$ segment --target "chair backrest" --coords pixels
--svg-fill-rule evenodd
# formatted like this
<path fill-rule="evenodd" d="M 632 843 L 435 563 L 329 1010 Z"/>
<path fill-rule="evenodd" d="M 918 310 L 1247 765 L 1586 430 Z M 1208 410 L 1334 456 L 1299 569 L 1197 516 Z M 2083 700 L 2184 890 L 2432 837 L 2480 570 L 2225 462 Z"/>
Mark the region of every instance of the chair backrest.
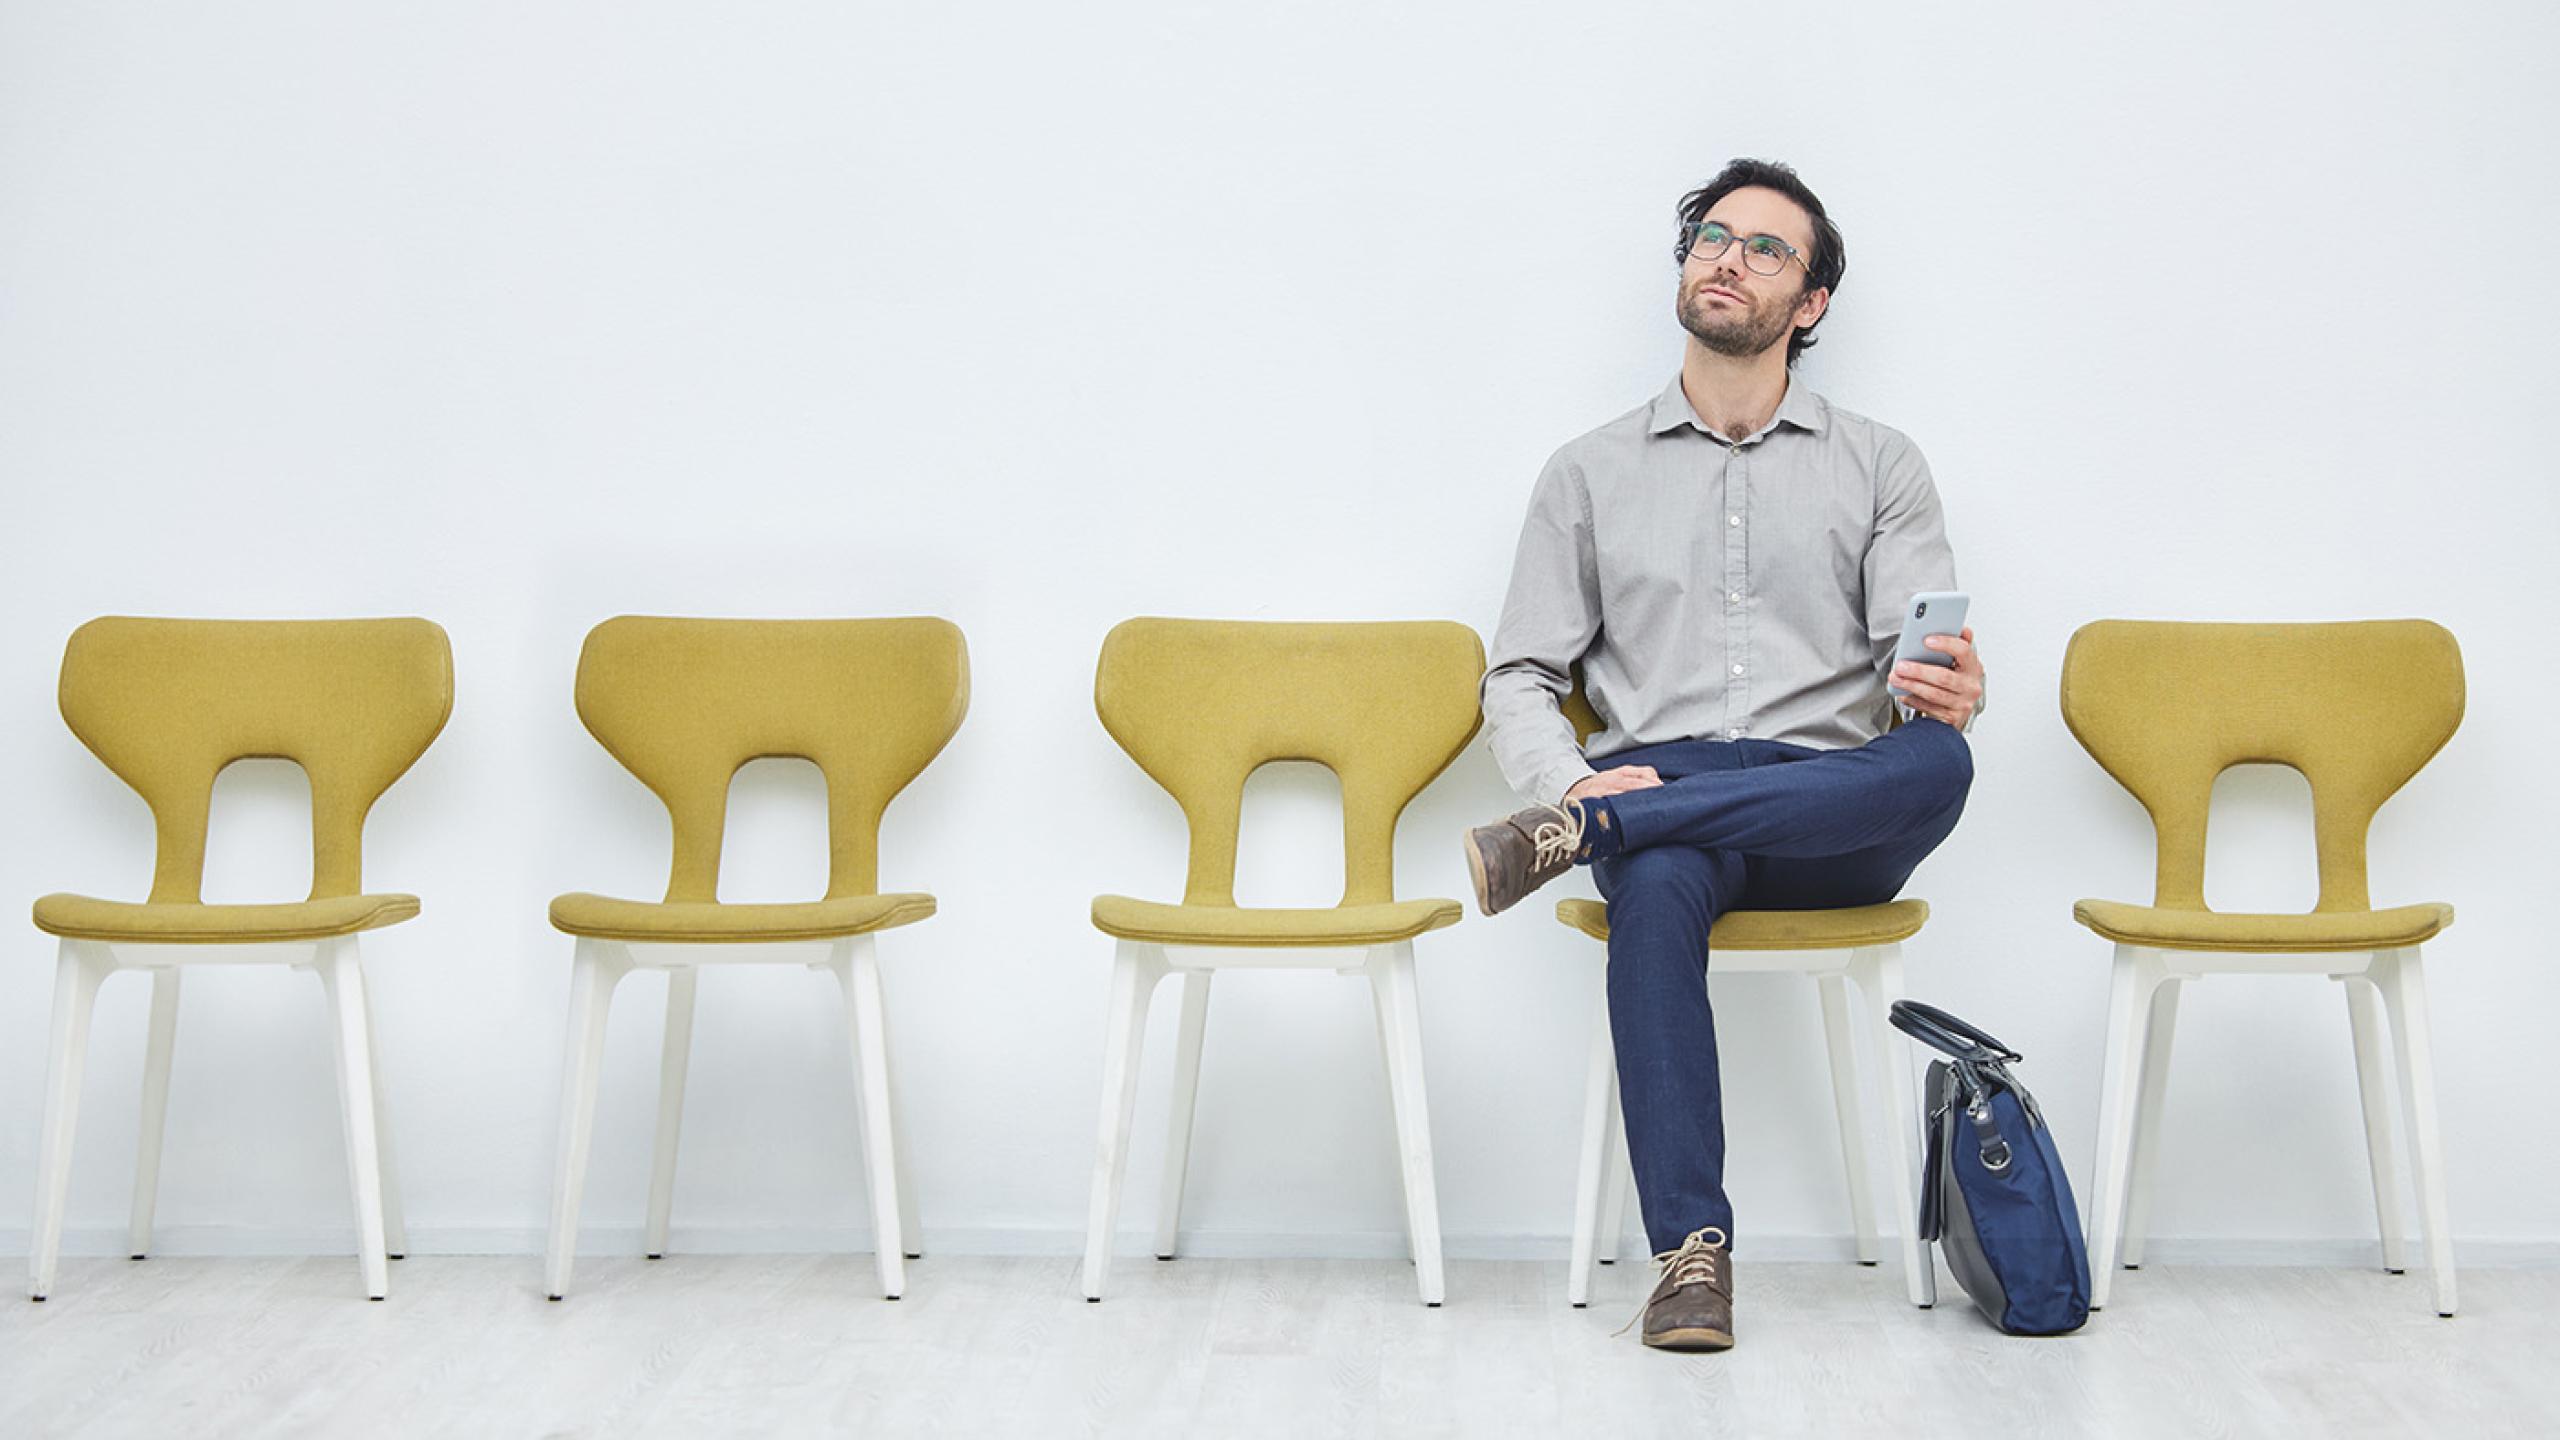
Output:
<path fill-rule="evenodd" d="M 1577 744 L 1587 743 L 1592 735 L 1605 728 L 1605 724 L 1590 701 L 1584 684 L 1580 665 L 1576 664 L 1571 671 L 1573 682 L 1571 690 L 1560 703 L 1561 712 L 1572 727 Z"/>
<path fill-rule="evenodd" d="M 1272 760 L 1305 760 L 1328 766 L 1339 780 L 1344 805 L 1345 905 L 1392 901 L 1395 824 L 1408 803 L 1462 751 L 1480 724 L 1475 690 L 1485 667 L 1482 643 L 1472 628 L 1453 622 L 1274 623 L 1138 618 L 1116 625 L 1103 644 L 1096 680 L 1095 705 L 1107 732 L 1183 807 L 1191 841 L 1185 904 L 1232 906 L 1242 792 L 1251 773 Z"/>
<path fill-rule="evenodd" d="M 576 711 L 598 742 L 658 796 L 669 811 L 674 836 L 668 902 L 715 901 L 727 803 L 735 772 L 755 758 L 802 758 L 817 765 L 827 785 L 830 842 L 829 899 L 878 893 L 878 828 L 887 804 L 946 746 L 967 710 L 969 675 L 964 637 L 950 621 L 929 617 L 835 620 L 743 620 L 624 616 L 595 626 L 584 643 L 576 681 Z"/>
<path fill-rule="evenodd" d="M 2236 763 L 2289 765 L 2304 775 L 2313 793 L 2321 911 L 2369 910 L 2366 841 L 2375 811 L 2443 746 L 2459 725 L 2465 702 L 2464 674 L 2456 640 L 2444 627 L 2422 620 L 2295 624 L 2185 623 L 2108 620 L 2085 625 L 2072 637 L 2062 667 L 2061 706 L 2067 725 L 2091 755 L 2147 808 L 2158 836 L 2155 906 L 2202 910 L 2208 810 L 2216 777 Z"/>
<path fill-rule="evenodd" d="M 424 751 L 444 726 L 454 698 L 450 643 L 442 628 L 424 619 L 237 621 L 103 617 L 79 626 L 66 646 L 59 688 L 59 708 L 73 732 L 152 808 L 157 838 L 152 903 L 200 903 L 211 792 L 218 774 L 236 759 L 291 759 L 306 773 L 312 801 L 313 899 L 361 893 L 361 832 L 372 804 Z"/>

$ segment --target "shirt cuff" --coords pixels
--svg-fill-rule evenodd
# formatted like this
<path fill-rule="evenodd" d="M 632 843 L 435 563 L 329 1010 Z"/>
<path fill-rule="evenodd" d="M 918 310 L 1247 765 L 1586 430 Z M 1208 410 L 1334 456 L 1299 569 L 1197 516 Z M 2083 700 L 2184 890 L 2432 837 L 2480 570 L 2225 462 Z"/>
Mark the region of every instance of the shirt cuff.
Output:
<path fill-rule="evenodd" d="M 1574 785 L 1597 772 L 1581 754 L 1577 753 L 1547 770 L 1538 779 L 1529 798 L 1538 803 L 1561 808 L 1566 794 Z"/>

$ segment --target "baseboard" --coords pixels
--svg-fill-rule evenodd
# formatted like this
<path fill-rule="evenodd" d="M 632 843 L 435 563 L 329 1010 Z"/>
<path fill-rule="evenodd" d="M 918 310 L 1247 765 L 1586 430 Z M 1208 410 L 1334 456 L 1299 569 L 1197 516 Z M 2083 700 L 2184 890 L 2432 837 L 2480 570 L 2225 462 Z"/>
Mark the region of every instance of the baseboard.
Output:
<path fill-rule="evenodd" d="M 2170 1265 L 2359 1267 L 2379 1264 L 2378 1241 L 2341 1238 L 2156 1237 L 2147 1242 L 2146 1263 Z M 1287 1232 L 1186 1230 L 1181 1253 L 1201 1258 L 1403 1259 L 1406 1241 L 1400 1232 Z M 153 1254 L 202 1257 L 281 1257 L 348 1254 L 354 1249 L 353 1230 L 170 1225 L 155 1233 Z M 871 1244 L 868 1227 L 678 1227 L 671 1233 L 670 1250 L 690 1254 L 868 1253 Z M 1065 1257 L 1081 1253 L 1081 1230 L 1026 1227 L 928 1228 L 925 1249 L 937 1255 Z M 540 1256 L 546 1239 L 539 1227 L 411 1227 L 410 1255 Z M 1444 1256 L 1455 1261 L 1564 1261 L 1570 1244 L 1559 1235 L 1455 1234 L 1444 1239 Z M 2477 1238 L 2456 1240 L 2456 1263 L 2470 1268 L 2560 1267 L 2560 1239 Z M 1767 1262 L 1847 1262 L 1855 1252 L 1846 1236 L 1744 1235 L 1741 1252 Z M 128 1233 L 120 1226 L 75 1228 L 64 1235 L 65 1256 L 125 1256 Z M 579 1250 L 587 1256 L 641 1253 L 641 1228 L 590 1226 L 581 1231 Z M 1121 1235 L 1117 1255 L 1144 1255 L 1153 1244 L 1150 1232 L 1129 1230 Z M 0 1228 L 0 1255 L 26 1255 L 30 1231 Z M 1641 1258 L 1644 1244 L 1632 1235 L 1621 1248 L 1622 1257 Z M 2423 1249 L 2412 1237 L 2411 1260 L 2423 1264 Z"/>

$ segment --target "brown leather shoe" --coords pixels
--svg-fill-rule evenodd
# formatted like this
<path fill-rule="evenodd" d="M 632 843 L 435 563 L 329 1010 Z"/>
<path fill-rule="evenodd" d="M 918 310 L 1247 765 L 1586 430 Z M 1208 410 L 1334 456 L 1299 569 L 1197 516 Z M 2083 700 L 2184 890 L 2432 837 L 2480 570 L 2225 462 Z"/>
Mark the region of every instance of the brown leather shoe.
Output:
<path fill-rule="evenodd" d="M 1710 1227 L 1691 1234 L 1678 1250 L 1655 1257 L 1664 1270 L 1643 1312 L 1642 1342 L 1650 1347 L 1688 1351 L 1722 1351 L 1733 1347 L 1732 1270 L 1725 1232 Z"/>
<path fill-rule="evenodd" d="M 1582 845 L 1583 822 L 1579 808 L 1569 803 L 1566 807 L 1537 806 L 1516 813 L 1500 823 L 1469 830 L 1464 843 L 1469 872 L 1481 913 L 1490 916 L 1512 906 L 1542 885 L 1571 869 Z"/>

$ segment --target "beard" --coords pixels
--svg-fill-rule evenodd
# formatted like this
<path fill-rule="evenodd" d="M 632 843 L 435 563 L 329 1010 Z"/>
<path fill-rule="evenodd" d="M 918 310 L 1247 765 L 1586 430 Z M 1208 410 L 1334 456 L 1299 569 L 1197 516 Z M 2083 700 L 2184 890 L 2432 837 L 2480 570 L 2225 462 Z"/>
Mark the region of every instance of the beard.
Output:
<path fill-rule="evenodd" d="M 1711 352 L 1740 359 L 1756 356 L 1785 341 L 1793 329 L 1792 314 L 1802 295 L 1781 300 L 1773 297 L 1747 302 L 1748 308 L 1738 312 L 1721 312 L 1710 309 L 1708 301 L 1694 289 L 1684 292 L 1676 308 L 1680 326 Z"/>

